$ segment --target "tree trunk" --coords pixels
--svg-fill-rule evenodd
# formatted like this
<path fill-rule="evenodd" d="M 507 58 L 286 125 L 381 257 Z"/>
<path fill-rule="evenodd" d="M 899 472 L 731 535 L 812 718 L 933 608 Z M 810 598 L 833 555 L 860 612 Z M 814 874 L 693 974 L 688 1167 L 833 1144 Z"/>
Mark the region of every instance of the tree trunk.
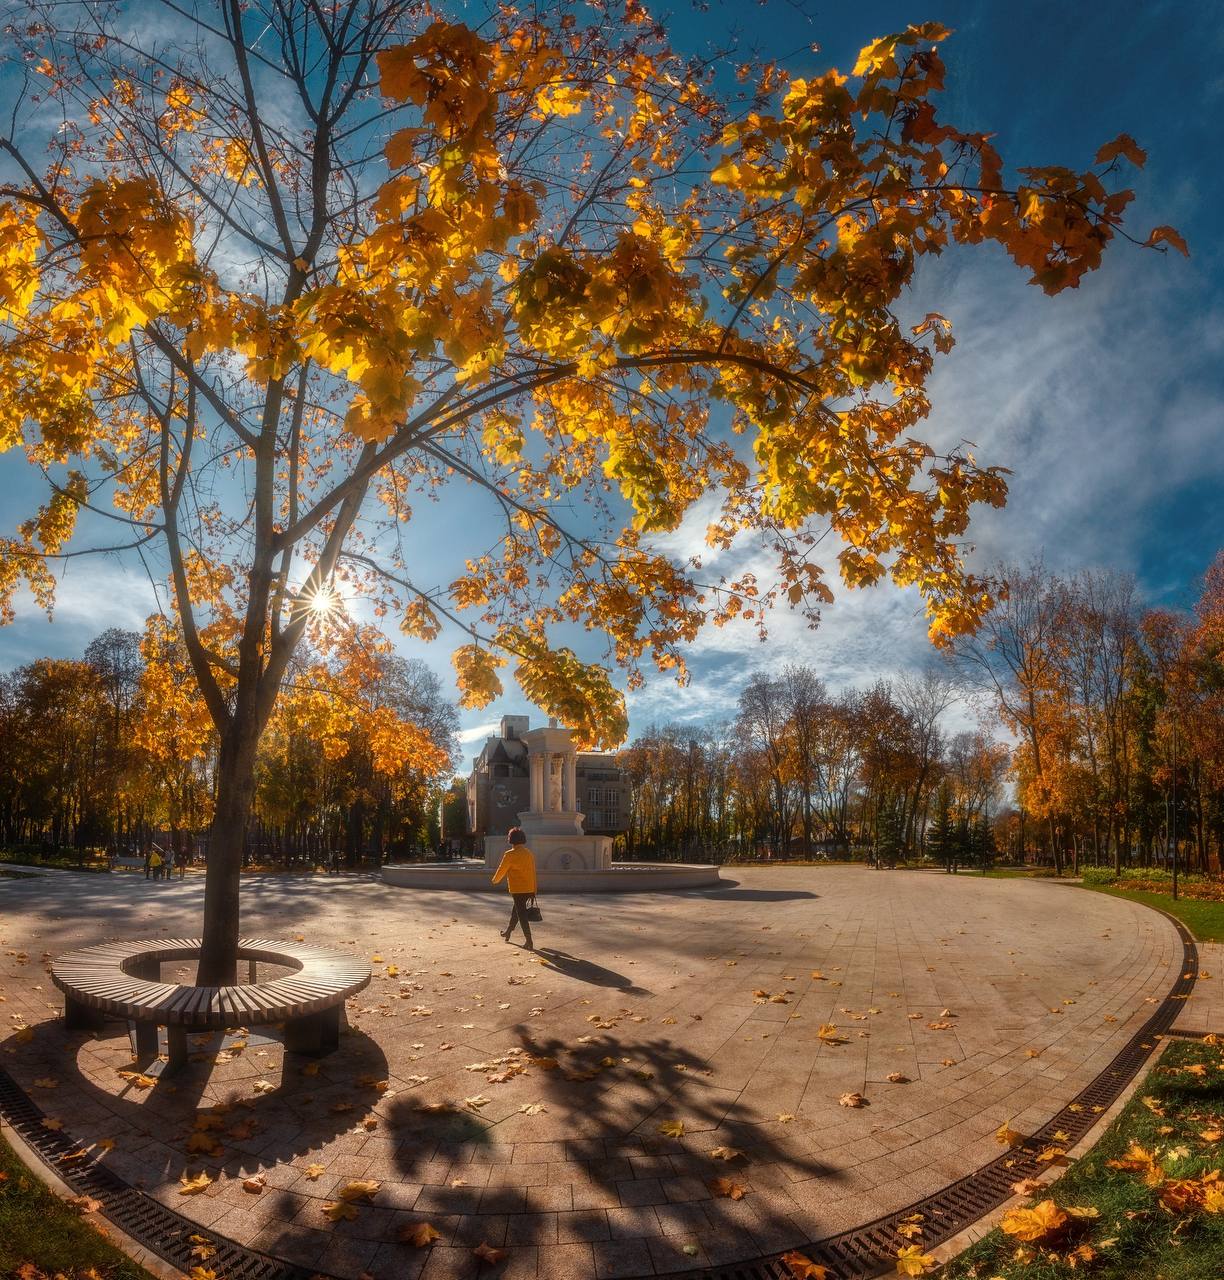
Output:
<path fill-rule="evenodd" d="M 253 710 L 243 719 L 236 717 L 220 744 L 216 781 L 216 801 L 207 857 L 202 947 L 197 976 L 198 985 L 227 985 L 236 983 L 239 928 L 239 890 L 245 835 L 255 784 L 255 761 L 260 732 Z"/>

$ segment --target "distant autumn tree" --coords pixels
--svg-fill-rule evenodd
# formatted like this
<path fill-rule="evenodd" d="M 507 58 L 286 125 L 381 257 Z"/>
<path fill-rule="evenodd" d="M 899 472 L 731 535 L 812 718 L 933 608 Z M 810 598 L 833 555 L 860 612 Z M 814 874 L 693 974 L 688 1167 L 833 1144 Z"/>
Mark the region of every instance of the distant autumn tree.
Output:
<path fill-rule="evenodd" d="M 0 197 L 0 448 L 22 447 L 49 499 L 0 544 L 0 608 L 8 616 L 19 585 L 51 607 L 56 557 L 130 546 L 164 557 L 187 661 L 220 740 L 199 981 L 234 978 L 242 838 L 254 789 L 256 750 L 300 642 L 323 652 L 347 623 L 331 609 L 337 582 L 416 638 L 458 632 L 457 682 L 469 706 L 496 697 L 508 661 L 525 695 L 592 743 L 622 739 L 626 717 L 609 673 L 555 642 L 562 623 L 600 629 L 632 683 L 644 658 L 682 672 L 680 649 L 707 621 L 751 620 L 779 601 L 811 612 L 832 598 L 816 539 L 832 530 L 838 576 L 852 588 L 890 578 L 921 591 L 937 641 L 971 629 L 991 603 L 990 586 L 966 573 L 961 557 L 972 506 L 1005 501 L 1003 475 L 962 452 L 941 456 L 914 435 L 929 408 L 926 386 L 937 354 L 952 346 L 949 322 L 934 311 L 911 329 L 895 311 L 922 257 L 954 244 L 998 243 L 1047 294 L 1077 285 L 1115 235 L 1131 194 L 1115 181 L 1119 164 L 1145 158 L 1127 136 L 1101 147 L 1092 169 L 1007 168 L 988 139 L 939 118 L 944 29 L 933 22 L 871 42 L 851 71 L 792 80 L 776 65 L 743 65 L 741 98 L 717 90 L 715 64 L 679 57 L 638 1 L 492 8 L 476 31 L 415 0 L 351 0 L 324 7 L 295 0 L 187 2 L 136 20 L 128 6 L 32 4 L 7 33 Z M 705 495 L 715 498 L 709 544 L 755 534 L 775 552 L 777 576 L 708 583 L 698 559 L 676 560 L 659 540 Z M 500 521 L 493 542 L 474 540 L 454 574 L 414 529 L 413 504 L 445 490 L 467 528 L 484 501 Z M 70 543 L 79 513 L 89 510 L 90 535 L 118 518 L 118 536 Z M 1185 247 L 1168 227 L 1147 239 Z"/>

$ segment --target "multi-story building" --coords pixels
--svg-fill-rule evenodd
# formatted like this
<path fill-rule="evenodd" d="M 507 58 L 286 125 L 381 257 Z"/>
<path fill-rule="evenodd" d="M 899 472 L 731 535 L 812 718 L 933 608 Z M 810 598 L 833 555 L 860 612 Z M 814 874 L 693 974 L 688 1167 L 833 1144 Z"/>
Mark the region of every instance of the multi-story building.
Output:
<path fill-rule="evenodd" d="M 531 807 L 527 744 L 522 739 L 531 727 L 527 715 L 502 716 L 498 735 L 488 737 L 467 780 L 468 832 L 475 837 L 500 836 L 518 823 L 518 815 Z M 584 815 L 583 828 L 587 834 L 615 836 L 628 829 L 628 785 L 614 755 L 596 752 L 579 752 L 576 764 L 576 792 L 580 810 Z"/>

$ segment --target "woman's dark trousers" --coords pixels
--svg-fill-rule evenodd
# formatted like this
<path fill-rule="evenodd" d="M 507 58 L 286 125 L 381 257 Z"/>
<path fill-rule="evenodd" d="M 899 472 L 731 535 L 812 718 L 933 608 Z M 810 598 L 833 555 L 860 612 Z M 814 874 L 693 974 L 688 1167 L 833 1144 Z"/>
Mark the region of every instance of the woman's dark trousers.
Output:
<path fill-rule="evenodd" d="M 520 925 L 524 934 L 527 947 L 533 947 L 533 942 L 530 925 L 526 916 L 527 904 L 533 895 L 514 893 L 512 897 L 512 906 L 509 922 L 505 933 L 509 936 L 513 931 L 516 924 Z"/>

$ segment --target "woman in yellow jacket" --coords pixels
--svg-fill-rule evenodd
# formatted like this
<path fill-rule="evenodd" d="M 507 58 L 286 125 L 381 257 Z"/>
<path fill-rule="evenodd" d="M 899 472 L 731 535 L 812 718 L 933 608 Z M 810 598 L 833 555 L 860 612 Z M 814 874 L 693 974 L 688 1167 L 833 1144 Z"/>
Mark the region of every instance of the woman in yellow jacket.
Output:
<path fill-rule="evenodd" d="M 527 903 L 537 892 L 536 872 L 534 854 L 527 846 L 525 834 L 521 828 L 515 827 L 508 832 L 509 845 L 492 880 L 495 885 L 504 878 L 513 901 L 509 922 L 505 930 L 501 931 L 503 938 L 508 942 L 516 924 L 520 925 L 524 933 L 526 950 L 535 950 L 529 922 L 527 916 Z"/>

